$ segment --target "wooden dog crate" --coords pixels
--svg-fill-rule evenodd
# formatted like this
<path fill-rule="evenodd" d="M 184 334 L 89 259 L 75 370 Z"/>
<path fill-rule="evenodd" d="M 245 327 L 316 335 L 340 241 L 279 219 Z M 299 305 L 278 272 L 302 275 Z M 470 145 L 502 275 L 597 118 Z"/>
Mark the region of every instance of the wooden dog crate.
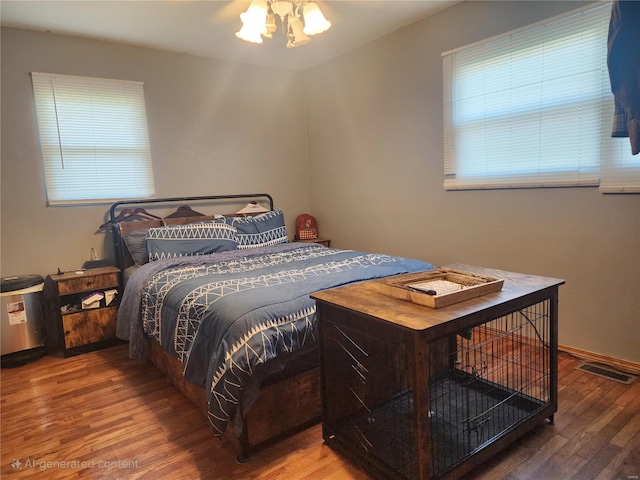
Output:
<path fill-rule="evenodd" d="M 384 479 L 458 478 L 546 419 L 552 420 L 557 407 L 557 292 L 562 280 L 499 272 L 505 281 L 503 290 L 437 310 L 383 294 L 372 281 L 317 293 L 320 344 L 323 411 L 323 435 L 327 444 L 356 461 L 373 476 Z"/>

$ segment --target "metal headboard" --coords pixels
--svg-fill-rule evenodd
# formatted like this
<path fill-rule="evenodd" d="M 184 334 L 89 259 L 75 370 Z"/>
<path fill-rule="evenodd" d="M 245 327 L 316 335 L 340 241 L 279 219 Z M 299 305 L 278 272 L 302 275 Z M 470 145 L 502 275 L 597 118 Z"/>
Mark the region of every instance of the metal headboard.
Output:
<path fill-rule="evenodd" d="M 197 201 L 220 200 L 264 199 L 268 200 L 270 210 L 274 210 L 274 203 L 271 195 L 264 193 L 252 193 L 250 194 L 216 195 L 208 196 L 175 197 L 165 198 L 141 199 L 121 200 L 112 204 L 109 211 L 109 222 L 112 226 L 115 257 L 116 266 L 122 270 L 125 262 L 123 247 L 123 241 L 120 234 L 120 230 L 116 221 L 116 210 L 127 205 L 143 205 L 180 203 Z"/>

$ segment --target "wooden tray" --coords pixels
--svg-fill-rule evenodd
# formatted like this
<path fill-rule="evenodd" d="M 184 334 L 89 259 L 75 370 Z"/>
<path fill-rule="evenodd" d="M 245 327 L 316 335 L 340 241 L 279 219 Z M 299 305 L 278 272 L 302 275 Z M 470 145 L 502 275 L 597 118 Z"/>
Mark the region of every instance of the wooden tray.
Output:
<path fill-rule="evenodd" d="M 383 294 L 433 308 L 440 308 L 487 294 L 500 291 L 503 286 L 504 280 L 446 268 L 413 273 L 375 280 L 372 284 Z"/>

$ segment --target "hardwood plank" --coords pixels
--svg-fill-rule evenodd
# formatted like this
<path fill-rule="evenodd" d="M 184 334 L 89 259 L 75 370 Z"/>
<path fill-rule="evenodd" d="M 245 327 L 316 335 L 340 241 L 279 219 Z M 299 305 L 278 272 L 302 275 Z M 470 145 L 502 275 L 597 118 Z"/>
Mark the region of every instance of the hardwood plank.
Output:
<path fill-rule="evenodd" d="M 595 478 L 598 480 L 616 480 L 620 479 L 627 480 L 634 480 L 639 477 L 640 465 L 640 432 L 637 432 L 623 448 Z"/>
<path fill-rule="evenodd" d="M 597 454 L 592 456 L 590 460 L 579 470 L 575 474 L 572 478 L 574 480 L 592 480 L 596 478 L 599 473 L 603 471 L 620 452 L 621 448 L 611 444 L 606 444 Z"/>
<path fill-rule="evenodd" d="M 545 478 L 538 475 L 537 470 L 551 460 L 554 456 L 569 440 L 561 435 L 556 434 L 547 442 L 532 456 L 513 471 L 511 472 L 516 478 L 524 480 L 535 480 Z"/>
<path fill-rule="evenodd" d="M 337 454 L 322 442 L 321 425 L 316 425 L 254 454 L 248 464 L 238 464 L 235 460 L 235 451 L 227 440 L 215 438 L 204 416 L 147 361 L 128 359 L 126 344 L 69 358 L 46 357 L 25 366 L 0 370 L 2 421 L 0 460 L 0 474 L 3 478 L 92 479 L 206 479 L 361 480 L 369 478 L 358 466 Z M 555 425 L 541 425 L 494 458 L 486 462 L 466 476 L 464 480 L 557 480 L 565 478 L 575 480 L 627 480 L 640 474 L 640 381 L 628 386 L 574 369 L 580 360 L 561 353 L 559 360 L 559 406 Z M 21 470 L 10 467 L 15 458 L 23 463 Z M 25 469 L 27 461 L 36 465 Z M 69 462 L 64 468 L 60 462 Z"/>
<path fill-rule="evenodd" d="M 625 412 L 629 415 L 634 415 L 624 425 L 617 435 L 612 439 L 612 443 L 623 448 L 640 430 L 640 392 L 631 403 L 625 408 Z M 635 390 L 640 391 L 640 383 L 638 383 Z"/>

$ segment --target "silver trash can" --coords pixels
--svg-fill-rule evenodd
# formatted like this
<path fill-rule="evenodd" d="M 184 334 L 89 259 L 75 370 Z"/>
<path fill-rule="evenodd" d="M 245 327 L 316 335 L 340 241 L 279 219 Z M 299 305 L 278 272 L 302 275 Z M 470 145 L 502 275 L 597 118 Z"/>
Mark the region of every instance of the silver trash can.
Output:
<path fill-rule="evenodd" d="M 10 367 L 19 366 L 43 356 L 46 350 L 46 335 L 44 321 L 43 293 L 44 283 L 43 277 L 38 275 L 27 275 L 23 276 L 5 277 L 1 279 L 1 320 L 0 325 L 1 347 L 1 367 Z"/>

